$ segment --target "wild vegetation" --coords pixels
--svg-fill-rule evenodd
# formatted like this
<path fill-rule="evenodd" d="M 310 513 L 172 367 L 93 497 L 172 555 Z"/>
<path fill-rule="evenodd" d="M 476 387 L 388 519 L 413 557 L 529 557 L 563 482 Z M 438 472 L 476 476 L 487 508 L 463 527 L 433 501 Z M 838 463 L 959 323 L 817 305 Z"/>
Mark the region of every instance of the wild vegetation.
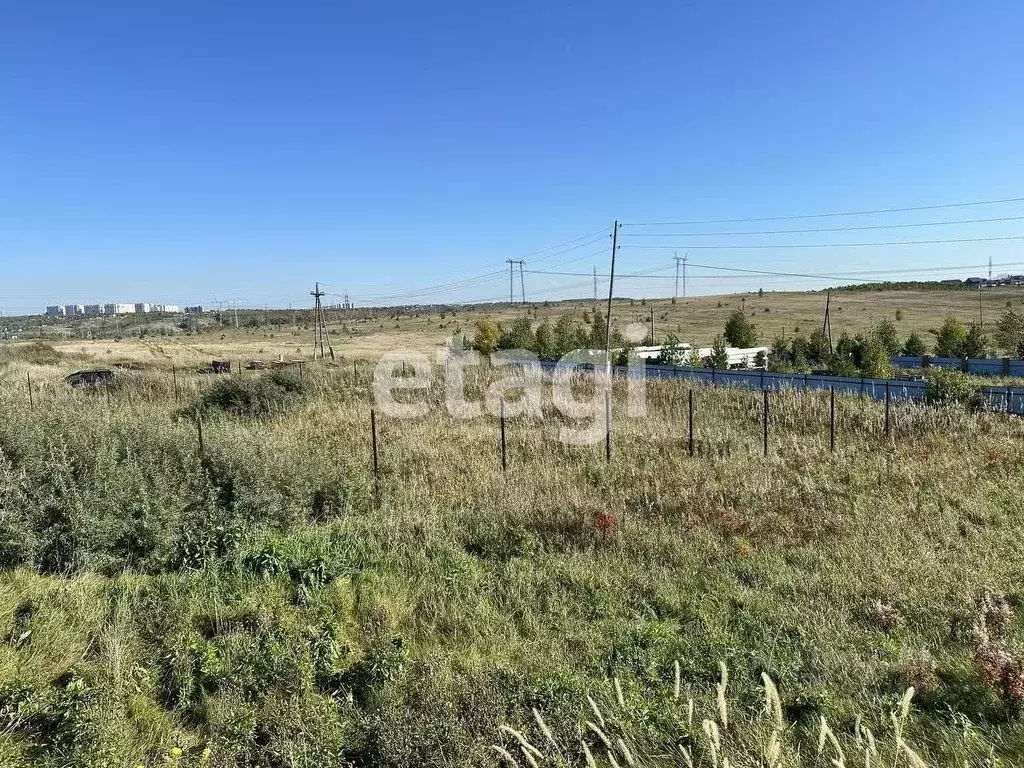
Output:
<path fill-rule="evenodd" d="M 828 452 L 828 397 L 787 392 L 772 396 L 770 456 L 761 457 L 760 397 L 750 392 L 696 389 L 695 457 L 687 453 L 687 390 L 674 382 L 648 384 L 648 419 L 629 418 L 617 391 L 611 463 L 600 445 L 570 448 L 556 438 L 567 419 L 546 405 L 542 421 L 516 417 L 507 426 L 508 472 L 501 472 L 496 418 L 455 421 L 442 411 L 442 383 L 418 394 L 433 406 L 421 420 L 379 419 L 380 493 L 371 472 L 369 367 L 306 366 L 300 386 L 267 372 L 213 378 L 159 370 L 125 372 L 116 391 L 69 391 L 60 380 L 70 361 L 36 363 L 19 353 L 0 367 L 0 765 L 31 766 L 487 766 L 515 760 L 519 765 L 725 765 L 909 765 L 1018 764 L 1024 756 L 1020 543 L 1024 529 L 1016 484 L 1024 463 L 1024 427 L 1015 419 L 950 407 L 898 406 L 892 440 L 885 440 L 879 404 L 840 397 L 838 451 Z M 466 389 L 481 395 L 493 375 L 485 370 Z M 193 414 L 203 411 L 203 451 Z M 32 372 L 34 408 L 27 397 L 26 373 Z"/>

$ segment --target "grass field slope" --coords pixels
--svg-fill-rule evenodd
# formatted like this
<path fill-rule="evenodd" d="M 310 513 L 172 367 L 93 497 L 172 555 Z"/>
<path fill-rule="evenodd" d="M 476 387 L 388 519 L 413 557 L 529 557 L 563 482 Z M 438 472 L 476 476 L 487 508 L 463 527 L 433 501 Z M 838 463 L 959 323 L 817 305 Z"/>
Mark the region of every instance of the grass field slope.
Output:
<path fill-rule="evenodd" d="M 217 377 L 170 370 L 214 357 L 272 355 L 269 337 L 201 334 L 168 339 L 157 353 L 147 338 L 7 346 L 0 362 L 0 763 L 15 768 L 427 766 L 1010 766 L 1024 764 L 1024 575 L 1023 423 L 1001 414 L 900 404 L 886 438 L 882 404 L 850 397 L 837 399 L 837 450 L 829 451 L 828 393 L 773 393 L 769 451 L 763 456 L 761 393 L 696 388 L 693 458 L 687 448 L 688 387 L 671 381 L 647 384 L 647 418 L 627 415 L 625 383 L 615 385 L 611 462 L 603 444 L 570 447 L 557 438 L 568 420 L 545 400 L 542 418 L 514 417 L 507 424 L 508 469 L 502 472 L 496 416 L 454 419 L 443 410 L 444 382 L 408 395 L 430 405 L 417 420 L 378 415 L 378 481 L 371 459 L 372 367 L 350 362 L 392 344 L 432 349 L 451 331 L 449 315 L 403 338 L 402 319 L 351 340 L 338 335 L 339 363 Z M 113 390 L 70 390 L 61 380 L 70 370 L 137 354 L 149 367 L 124 373 Z M 946 311 L 903 302 L 904 331 L 937 324 Z M 890 314 L 896 306 L 860 311 L 853 297 L 834 297 L 845 317 Z M 481 396 L 498 372 L 485 369 L 465 382 L 469 394 Z M 709 330 L 725 320 L 711 300 L 702 300 Z M 782 317 L 765 293 L 759 317 Z"/>

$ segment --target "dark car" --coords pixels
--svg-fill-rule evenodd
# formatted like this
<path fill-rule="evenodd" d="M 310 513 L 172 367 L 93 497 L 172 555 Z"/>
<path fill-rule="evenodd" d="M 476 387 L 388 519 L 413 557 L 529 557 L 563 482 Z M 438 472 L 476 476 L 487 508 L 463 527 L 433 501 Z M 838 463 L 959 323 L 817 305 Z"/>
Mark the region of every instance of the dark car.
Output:
<path fill-rule="evenodd" d="M 75 372 L 66 377 L 65 380 L 72 388 L 93 387 L 105 387 L 113 384 L 116 380 L 116 375 L 114 371 L 106 369 L 95 369 L 93 370 L 84 370 Z"/>

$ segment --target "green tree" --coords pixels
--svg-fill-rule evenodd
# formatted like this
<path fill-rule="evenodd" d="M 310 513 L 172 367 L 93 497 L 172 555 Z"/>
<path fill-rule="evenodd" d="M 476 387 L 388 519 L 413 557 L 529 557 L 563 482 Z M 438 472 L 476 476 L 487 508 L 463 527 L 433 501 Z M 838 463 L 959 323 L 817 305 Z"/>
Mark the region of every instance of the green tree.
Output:
<path fill-rule="evenodd" d="M 720 336 L 715 339 L 711 349 L 711 353 L 705 360 L 705 367 L 720 369 L 728 368 L 728 355 L 725 340 Z"/>
<path fill-rule="evenodd" d="M 972 324 L 969 329 L 965 337 L 962 349 L 962 356 L 969 358 L 980 358 L 987 357 L 989 349 L 989 339 L 978 325 Z"/>
<path fill-rule="evenodd" d="M 945 320 L 942 326 L 936 333 L 935 355 L 941 357 L 963 357 L 964 345 L 968 333 L 962 322 L 949 315 Z"/>
<path fill-rule="evenodd" d="M 553 330 L 555 341 L 555 353 L 557 357 L 561 357 L 570 352 L 587 346 L 587 338 L 582 329 L 571 315 L 561 315 L 556 322 Z"/>
<path fill-rule="evenodd" d="M 899 339 L 898 331 L 894 323 L 886 318 L 880 321 L 874 329 L 872 333 L 875 341 L 877 341 L 889 356 L 893 356 L 898 355 L 901 351 L 902 346 Z"/>
<path fill-rule="evenodd" d="M 501 349 L 522 349 L 533 350 L 537 344 L 529 317 L 521 317 L 516 319 L 508 329 L 503 331 L 497 346 Z"/>
<path fill-rule="evenodd" d="M 860 369 L 863 376 L 874 378 L 892 378 L 893 371 L 889 349 L 876 338 L 871 337 L 862 341 L 860 348 Z"/>
<path fill-rule="evenodd" d="M 656 361 L 658 364 L 667 365 L 683 365 L 687 364 L 689 356 L 689 349 L 680 342 L 677 336 L 670 333 Z"/>
<path fill-rule="evenodd" d="M 557 351 L 555 335 L 550 323 L 544 320 L 537 328 L 535 334 L 535 349 L 540 359 L 545 361 L 556 360 L 558 356 Z"/>
<path fill-rule="evenodd" d="M 606 343 L 606 331 L 604 315 L 600 310 L 595 310 L 592 316 L 591 326 L 588 343 L 592 349 L 600 349 L 605 347 Z"/>
<path fill-rule="evenodd" d="M 927 347 L 924 341 L 917 332 L 912 332 L 908 337 L 903 347 L 902 352 L 904 355 L 916 357 L 927 354 Z"/>
<path fill-rule="evenodd" d="M 784 371 L 789 369 L 791 361 L 789 343 L 784 336 L 780 335 L 775 337 L 772 343 L 769 359 L 771 369 L 777 371 Z"/>
<path fill-rule="evenodd" d="M 796 334 L 791 341 L 791 351 L 790 355 L 792 368 L 797 371 L 806 371 L 810 369 L 810 345 L 808 340 L 805 336 Z"/>
<path fill-rule="evenodd" d="M 489 355 L 495 351 L 502 336 L 501 328 L 492 320 L 488 318 L 483 318 L 475 321 L 475 332 L 473 342 L 473 348 L 482 354 Z"/>
<path fill-rule="evenodd" d="M 808 337 L 806 354 L 809 363 L 813 365 L 822 365 L 826 363 L 831 355 L 831 351 L 829 341 L 827 335 L 823 329 L 819 328 L 815 328 Z"/>
<path fill-rule="evenodd" d="M 1024 316 L 1009 308 L 1000 319 L 995 336 L 995 341 L 1008 355 L 1019 356 L 1024 355 Z"/>
<path fill-rule="evenodd" d="M 732 346 L 742 348 L 753 347 L 757 345 L 757 338 L 756 329 L 754 325 L 742 310 L 735 310 L 729 317 L 725 325 L 724 334 L 725 340 Z"/>

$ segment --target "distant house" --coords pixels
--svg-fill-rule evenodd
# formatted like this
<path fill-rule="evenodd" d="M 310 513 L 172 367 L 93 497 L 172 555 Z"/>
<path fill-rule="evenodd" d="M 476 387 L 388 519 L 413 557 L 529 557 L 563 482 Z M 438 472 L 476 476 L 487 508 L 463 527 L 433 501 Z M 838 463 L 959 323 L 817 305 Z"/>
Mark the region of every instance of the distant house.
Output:
<path fill-rule="evenodd" d="M 987 282 L 985 279 L 980 277 L 969 277 L 963 282 L 969 287 L 979 287 Z"/>
<path fill-rule="evenodd" d="M 941 281 L 941 285 L 956 286 L 961 286 L 964 284 L 962 280 L 958 279 L 947 279 Z"/>

